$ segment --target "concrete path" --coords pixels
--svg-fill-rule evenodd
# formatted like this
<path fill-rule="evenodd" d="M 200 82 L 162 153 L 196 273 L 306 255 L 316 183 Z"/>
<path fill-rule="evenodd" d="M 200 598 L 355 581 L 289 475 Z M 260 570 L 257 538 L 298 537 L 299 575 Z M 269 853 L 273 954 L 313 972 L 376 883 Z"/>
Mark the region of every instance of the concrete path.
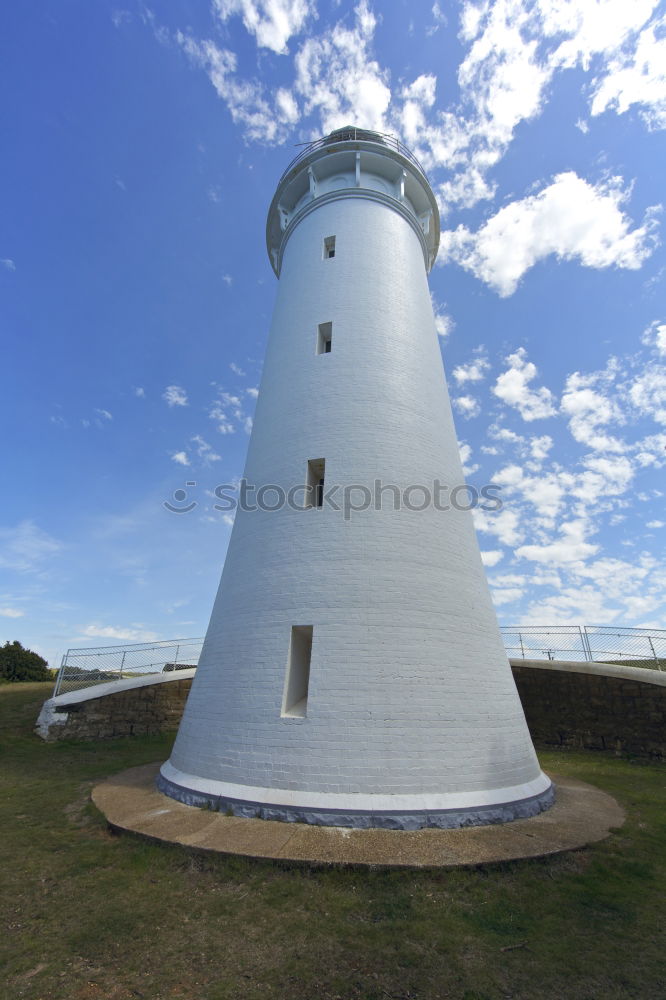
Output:
<path fill-rule="evenodd" d="M 452 830 L 423 829 L 418 831 L 358 830 L 232 817 L 184 805 L 157 792 L 154 783 L 160 765 L 156 763 L 126 770 L 93 787 L 92 798 L 113 829 L 199 850 L 316 865 L 357 865 L 381 868 L 404 867 L 460 867 L 551 855 L 581 847 L 603 839 L 624 823 L 625 813 L 611 796 L 590 785 L 574 779 L 550 775 L 556 786 L 556 805 L 535 817 L 500 825 Z"/>

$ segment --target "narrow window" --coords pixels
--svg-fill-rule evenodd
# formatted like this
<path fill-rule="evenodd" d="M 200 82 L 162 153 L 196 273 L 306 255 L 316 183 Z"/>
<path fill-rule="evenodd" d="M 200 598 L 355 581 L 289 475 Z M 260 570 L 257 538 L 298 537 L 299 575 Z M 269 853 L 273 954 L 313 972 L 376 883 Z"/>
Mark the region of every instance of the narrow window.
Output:
<path fill-rule="evenodd" d="M 307 713 L 307 706 L 313 630 L 313 626 L 292 626 L 281 713 L 282 717 L 305 717 Z"/>
<path fill-rule="evenodd" d="M 317 346 L 316 354 L 331 353 L 332 339 L 332 322 L 326 322 L 318 325 Z"/>
<path fill-rule="evenodd" d="M 335 250 L 336 236 L 330 236 L 324 239 L 324 259 L 329 259 L 335 257 Z"/>
<path fill-rule="evenodd" d="M 307 476 L 306 507 L 317 507 L 321 508 L 323 505 L 324 481 L 325 477 L 325 458 L 314 459 L 309 460 L 307 466 Z"/>

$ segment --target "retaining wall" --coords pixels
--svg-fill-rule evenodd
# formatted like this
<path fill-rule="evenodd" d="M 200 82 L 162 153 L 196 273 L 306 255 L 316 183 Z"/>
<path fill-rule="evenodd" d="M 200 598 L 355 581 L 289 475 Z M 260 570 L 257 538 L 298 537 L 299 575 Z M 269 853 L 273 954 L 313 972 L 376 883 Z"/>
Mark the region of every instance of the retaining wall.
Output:
<path fill-rule="evenodd" d="M 559 661 L 511 660 L 513 673 L 533 741 L 538 748 L 580 748 L 608 751 L 658 759 L 666 759 L 666 672 L 605 664 Z M 37 724 L 37 733 L 45 740 L 74 739 L 93 740 L 121 736 L 154 734 L 177 730 L 195 671 L 191 669 L 165 675 L 155 675 L 98 686 L 89 690 L 69 693 L 45 702 Z"/>
<path fill-rule="evenodd" d="M 513 673 L 535 747 L 551 748 L 555 747 L 603 750 L 659 759 L 666 759 L 666 672 L 606 664 L 559 661 L 511 660 Z"/>
<path fill-rule="evenodd" d="M 99 685 L 89 689 L 60 695 L 45 702 L 36 725 L 36 733 L 47 741 L 68 739 L 94 740 L 133 735 L 152 735 L 177 729 L 182 715 L 195 671 L 191 669 L 174 673 L 151 675 Z"/>

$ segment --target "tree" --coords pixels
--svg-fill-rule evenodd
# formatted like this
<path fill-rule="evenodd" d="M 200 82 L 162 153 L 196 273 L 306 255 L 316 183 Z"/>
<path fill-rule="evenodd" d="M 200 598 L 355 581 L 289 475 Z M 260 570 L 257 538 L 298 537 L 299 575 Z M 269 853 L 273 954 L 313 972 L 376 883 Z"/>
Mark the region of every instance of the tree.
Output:
<path fill-rule="evenodd" d="M 11 682 L 32 681 L 47 681 L 53 678 L 48 668 L 47 661 L 37 653 L 23 647 L 21 643 L 17 641 L 11 642 L 7 641 L 4 646 L 0 646 L 0 679 Z"/>

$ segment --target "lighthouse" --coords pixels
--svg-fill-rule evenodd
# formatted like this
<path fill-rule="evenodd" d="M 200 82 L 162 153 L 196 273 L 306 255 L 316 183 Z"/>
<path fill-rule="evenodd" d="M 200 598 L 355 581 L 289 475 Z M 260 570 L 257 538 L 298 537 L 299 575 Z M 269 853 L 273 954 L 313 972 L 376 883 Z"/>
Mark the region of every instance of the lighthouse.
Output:
<path fill-rule="evenodd" d="M 439 245 L 439 213 L 428 179 L 413 155 L 393 137 L 348 126 L 306 146 L 281 177 L 267 215 L 267 250 L 278 288 L 243 481 L 244 487 L 197 672 L 170 759 L 161 768 L 157 786 L 174 799 L 243 816 L 341 826 L 411 829 L 496 823 L 534 815 L 552 805 L 553 790 L 536 757 L 498 628 L 472 522 L 427 282 Z"/>

